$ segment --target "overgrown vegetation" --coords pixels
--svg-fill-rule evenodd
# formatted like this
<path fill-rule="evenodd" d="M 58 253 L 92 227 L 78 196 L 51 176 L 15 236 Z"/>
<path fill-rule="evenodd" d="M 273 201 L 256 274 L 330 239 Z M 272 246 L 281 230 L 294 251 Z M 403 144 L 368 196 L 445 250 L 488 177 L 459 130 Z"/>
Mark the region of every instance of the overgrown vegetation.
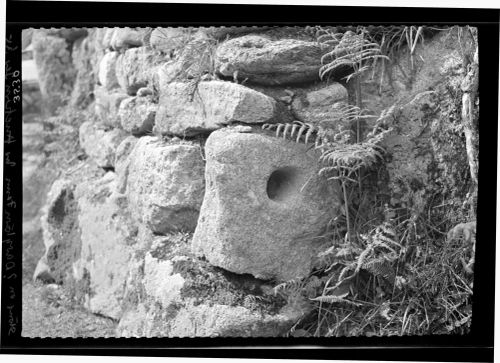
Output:
<path fill-rule="evenodd" d="M 321 174 L 340 184 L 343 198 L 343 213 L 331 221 L 329 232 L 321 237 L 331 241 L 331 247 L 319 254 L 315 269 L 308 278 L 281 283 L 275 287 L 274 293 L 283 297 L 291 304 L 300 307 L 308 306 L 310 312 L 299 321 L 290 332 L 290 336 L 349 336 L 418 335 L 469 332 L 472 315 L 473 274 L 475 243 L 475 220 L 457 225 L 434 199 L 426 204 L 425 210 L 417 212 L 410 207 L 394 207 L 387 196 L 377 190 L 377 183 L 383 183 L 386 176 L 385 164 L 387 159 L 383 146 L 385 136 L 391 133 L 389 118 L 397 117 L 398 104 L 383 111 L 371 131 L 364 137 L 358 121 L 371 117 L 362 107 L 360 74 L 374 68 L 377 62 L 383 62 L 381 80 L 390 69 L 385 68 L 385 63 L 392 65 L 392 60 L 405 44 L 408 49 L 411 73 L 406 75 L 408 83 L 412 83 L 417 73 L 415 58 L 417 44 L 424 41 L 424 34 L 434 31 L 423 27 L 394 26 L 390 27 L 356 27 L 317 29 L 318 39 L 325 47 L 320 74 L 322 79 L 330 77 L 356 80 L 356 105 L 333 104 L 331 122 L 317 125 L 297 121 L 287 124 L 266 124 L 262 128 L 275 131 L 275 136 L 309 144 L 320 151 Z"/>

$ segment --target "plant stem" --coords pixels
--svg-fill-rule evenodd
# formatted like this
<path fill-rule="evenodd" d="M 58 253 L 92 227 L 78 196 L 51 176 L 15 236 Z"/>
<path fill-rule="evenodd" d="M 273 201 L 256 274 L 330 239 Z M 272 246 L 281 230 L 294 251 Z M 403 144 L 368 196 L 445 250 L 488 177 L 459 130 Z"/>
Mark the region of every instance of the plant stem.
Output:
<path fill-rule="evenodd" d="M 361 85 L 361 81 L 358 75 L 355 78 L 356 82 L 355 86 L 356 100 L 356 104 L 359 109 L 362 109 L 362 104 Z M 360 131 L 359 118 L 357 118 L 356 121 L 356 142 L 358 143 L 360 140 Z"/>
<path fill-rule="evenodd" d="M 345 184 L 346 182 L 344 178 L 341 178 L 341 182 L 343 191 L 344 203 L 345 213 L 346 217 L 347 229 L 349 244 L 351 241 L 351 231 L 350 220 L 348 204 L 347 195 L 346 185 Z"/>

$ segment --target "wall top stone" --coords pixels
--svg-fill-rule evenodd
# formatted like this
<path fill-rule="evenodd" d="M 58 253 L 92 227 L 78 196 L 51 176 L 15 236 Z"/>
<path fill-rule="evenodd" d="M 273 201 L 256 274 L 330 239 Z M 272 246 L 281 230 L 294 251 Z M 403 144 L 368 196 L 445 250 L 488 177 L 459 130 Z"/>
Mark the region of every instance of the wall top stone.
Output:
<path fill-rule="evenodd" d="M 306 82 L 311 82 L 319 79 L 318 71 L 321 66 L 321 48 L 318 43 L 292 39 L 271 40 L 265 36 L 257 35 L 245 35 L 225 42 L 217 49 L 215 61 L 217 70 L 221 75 L 234 77 L 240 80 L 248 78 L 249 82 L 267 85 L 283 85 Z"/>

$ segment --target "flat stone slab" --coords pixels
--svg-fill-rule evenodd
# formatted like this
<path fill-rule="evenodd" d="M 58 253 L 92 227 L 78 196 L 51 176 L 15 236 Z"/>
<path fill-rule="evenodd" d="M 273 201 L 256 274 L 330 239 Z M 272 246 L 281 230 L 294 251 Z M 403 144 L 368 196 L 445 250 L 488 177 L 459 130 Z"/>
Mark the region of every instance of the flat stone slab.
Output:
<path fill-rule="evenodd" d="M 230 27 L 223 26 L 217 27 L 213 27 L 204 27 L 198 28 L 200 32 L 204 32 L 207 35 L 216 39 L 220 40 L 225 38 L 229 36 L 234 36 L 246 33 L 262 32 L 270 28 L 265 26 L 260 27 L 254 26 L 228 26 Z"/>
<path fill-rule="evenodd" d="M 120 318 L 122 311 L 122 301 L 130 265 L 135 249 L 136 238 L 138 231 L 128 211 L 126 197 L 115 192 L 116 174 L 109 171 L 105 176 L 90 183 L 82 183 L 77 186 L 75 193 L 80 211 L 78 215 L 78 221 L 80 233 L 81 249 L 79 257 L 73 264 L 72 268 L 73 278 L 85 286 L 87 290 L 80 293 L 86 293 L 85 304 L 90 311 L 116 319 Z"/>
<path fill-rule="evenodd" d="M 241 85 L 229 82 L 219 81 L 209 81 L 196 84 L 177 82 L 160 85 L 160 100 L 155 122 L 157 130 L 163 134 L 171 134 L 185 136 L 191 136 L 202 133 L 207 133 L 232 123 L 237 122 L 250 124 L 272 122 L 277 113 L 276 100 L 261 93 Z"/>
<path fill-rule="evenodd" d="M 248 273 L 263 279 L 288 280 L 306 276 L 310 271 L 314 258 L 321 249 L 321 243 L 312 239 L 323 232 L 328 222 L 336 212 L 340 204 L 336 185 L 319 176 L 318 154 L 304 145 L 261 133 L 240 133 L 234 130 L 225 129 L 212 132 L 205 145 L 206 161 L 206 190 L 193 240 L 193 250 L 199 256 L 204 256 L 211 264 L 239 274 Z"/>
<path fill-rule="evenodd" d="M 267 85 L 284 85 L 296 83 L 309 82 L 319 80 L 319 70 L 321 66 L 322 51 L 318 43 L 294 39 L 272 40 L 262 35 L 247 35 L 224 42 L 216 51 L 215 63 L 216 69 L 221 75 L 235 77 L 242 81 L 247 78 L 249 82 Z"/>

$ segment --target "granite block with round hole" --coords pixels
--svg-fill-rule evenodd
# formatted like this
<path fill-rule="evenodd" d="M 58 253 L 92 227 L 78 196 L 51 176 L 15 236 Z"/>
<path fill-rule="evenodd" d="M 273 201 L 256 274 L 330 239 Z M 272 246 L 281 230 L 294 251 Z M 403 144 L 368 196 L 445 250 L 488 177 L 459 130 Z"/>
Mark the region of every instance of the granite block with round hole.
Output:
<path fill-rule="evenodd" d="M 236 273 L 248 273 L 262 279 L 286 280 L 307 276 L 319 251 L 325 248 L 325 241 L 318 237 L 323 233 L 328 222 L 339 210 L 340 202 L 338 184 L 319 175 L 318 152 L 308 146 L 279 138 L 254 128 L 239 133 L 237 129 L 225 128 L 212 133 L 207 140 L 205 148 L 206 156 L 205 183 L 206 190 L 193 240 L 193 250 L 199 256 L 205 257 L 211 264 Z"/>

